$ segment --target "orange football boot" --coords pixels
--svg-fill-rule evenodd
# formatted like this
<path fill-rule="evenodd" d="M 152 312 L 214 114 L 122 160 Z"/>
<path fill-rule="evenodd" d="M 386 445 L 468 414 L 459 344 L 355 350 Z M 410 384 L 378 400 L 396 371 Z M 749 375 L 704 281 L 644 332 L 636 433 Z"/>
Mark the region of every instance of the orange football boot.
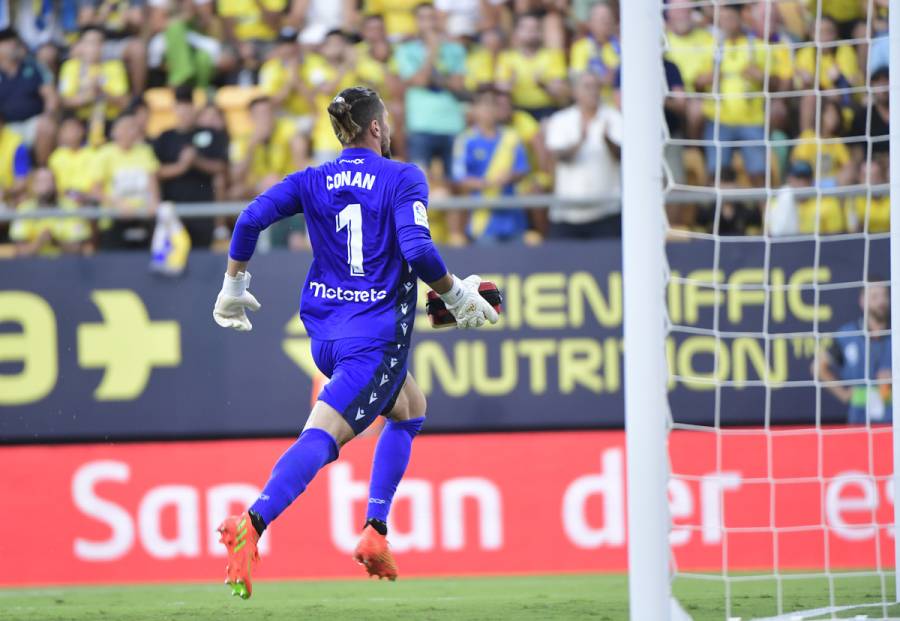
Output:
<path fill-rule="evenodd" d="M 353 557 L 357 562 L 365 567 L 369 576 L 377 576 L 381 579 L 386 578 L 391 581 L 396 581 L 398 574 L 398 570 L 386 537 L 377 532 L 372 526 L 368 525 L 363 530 L 361 538 L 354 552 Z"/>
<path fill-rule="evenodd" d="M 232 516 L 225 519 L 217 529 L 220 534 L 220 543 L 224 544 L 227 550 L 228 558 L 226 569 L 226 584 L 230 586 L 233 595 L 247 600 L 252 594 L 252 572 L 259 560 L 259 555 L 257 547 L 259 536 L 252 524 L 249 514 L 246 511 L 239 516 Z"/>

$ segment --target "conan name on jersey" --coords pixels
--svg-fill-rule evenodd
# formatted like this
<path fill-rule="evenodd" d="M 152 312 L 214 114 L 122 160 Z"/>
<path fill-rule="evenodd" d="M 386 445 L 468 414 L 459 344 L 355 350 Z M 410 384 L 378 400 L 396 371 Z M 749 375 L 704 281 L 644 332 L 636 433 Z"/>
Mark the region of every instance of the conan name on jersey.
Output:
<path fill-rule="evenodd" d="M 336 174 L 326 176 L 326 188 L 329 190 L 335 190 L 345 186 L 358 187 L 369 190 L 373 188 L 376 178 L 374 174 L 348 171 L 342 171 Z"/>

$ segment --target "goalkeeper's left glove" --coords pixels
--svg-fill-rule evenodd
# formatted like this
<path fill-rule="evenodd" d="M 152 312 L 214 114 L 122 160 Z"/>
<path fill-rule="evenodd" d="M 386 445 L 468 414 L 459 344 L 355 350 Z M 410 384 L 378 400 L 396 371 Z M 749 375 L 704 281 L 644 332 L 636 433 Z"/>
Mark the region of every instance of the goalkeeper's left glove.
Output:
<path fill-rule="evenodd" d="M 499 318 L 497 311 L 480 295 L 479 288 L 482 279 L 477 275 L 470 275 L 462 281 L 454 275 L 451 290 L 440 295 L 448 310 L 456 320 L 457 327 L 465 329 L 482 327 L 486 322 L 496 324 Z"/>
<path fill-rule="evenodd" d="M 219 326 L 226 328 L 232 328 L 238 331 L 252 331 L 252 325 L 246 314 L 247 309 L 254 311 L 258 310 L 262 306 L 248 290 L 251 276 L 248 272 L 239 272 L 235 277 L 225 274 L 222 288 L 217 297 L 213 312 L 214 319 Z"/>

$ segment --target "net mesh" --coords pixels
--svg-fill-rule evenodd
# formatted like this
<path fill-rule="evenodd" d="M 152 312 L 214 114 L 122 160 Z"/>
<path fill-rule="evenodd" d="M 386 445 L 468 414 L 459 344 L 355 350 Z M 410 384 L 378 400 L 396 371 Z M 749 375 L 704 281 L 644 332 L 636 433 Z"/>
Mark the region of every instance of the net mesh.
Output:
<path fill-rule="evenodd" d="M 887 223 L 887 135 L 879 133 L 880 104 L 887 98 L 887 81 L 867 62 L 887 3 L 870 0 L 856 24 L 837 22 L 825 12 L 834 3 L 760 2 L 669 2 L 663 6 L 667 68 L 665 165 L 668 232 L 667 308 L 669 384 L 670 540 L 675 596 L 687 581 L 704 581 L 728 617 L 826 618 L 862 614 L 899 617 L 893 586 L 893 515 L 890 412 L 890 335 L 887 317 L 889 246 Z M 792 16 L 809 25 L 808 33 L 788 30 Z"/>

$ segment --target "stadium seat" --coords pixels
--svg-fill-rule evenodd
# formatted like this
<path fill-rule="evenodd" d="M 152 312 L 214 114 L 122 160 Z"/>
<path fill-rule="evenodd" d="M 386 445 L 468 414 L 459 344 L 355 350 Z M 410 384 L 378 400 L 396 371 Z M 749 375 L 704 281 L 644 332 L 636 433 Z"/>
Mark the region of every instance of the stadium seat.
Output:
<path fill-rule="evenodd" d="M 144 94 L 144 100 L 149 109 L 149 115 L 147 127 L 147 132 L 150 137 L 156 137 L 164 131 L 173 127 L 175 123 L 174 108 L 174 90 L 165 87 L 149 88 Z"/>
<path fill-rule="evenodd" d="M 163 132 L 174 127 L 176 122 L 174 113 L 175 95 L 174 89 L 167 87 L 159 87 L 146 90 L 143 98 L 149 109 L 149 115 L 147 131 L 149 137 L 154 138 Z M 202 89 L 195 89 L 193 93 L 193 99 L 195 106 L 199 107 L 205 105 L 208 99 L 206 91 Z"/>
<path fill-rule="evenodd" d="M 233 137 L 248 134 L 253 129 L 248 110 L 250 102 L 255 98 L 261 95 L 261 91 L 255 87 L 225 86 L 218 89 L 215 99 L 215 103 L 224 113 L 229 134 Z"/>

